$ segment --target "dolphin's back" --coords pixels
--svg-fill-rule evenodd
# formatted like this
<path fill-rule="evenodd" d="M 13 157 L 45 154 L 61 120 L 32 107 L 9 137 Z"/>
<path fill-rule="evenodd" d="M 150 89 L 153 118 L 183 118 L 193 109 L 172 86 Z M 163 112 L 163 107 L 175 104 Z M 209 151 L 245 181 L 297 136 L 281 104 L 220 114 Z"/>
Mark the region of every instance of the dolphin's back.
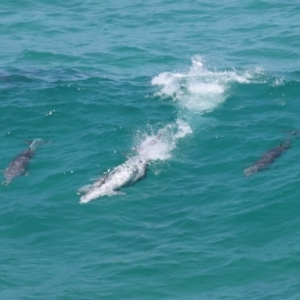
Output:
<path fill-rule="evenodd" d="M 30 160 L 34 155 L 34 151 L 27 149 L 18 155 L 10 164 L 5 170 L 4 173 L 4 175 L 7 181 L 6 180 L 7 185 L 12 179 L 16 177 L 24 174 L 26 170 L 26 168 Z"/>
<path fill-rule="evenodd" d="M 272 163 L 280 156 L 289 148 L 289 144 L 288 140 L 285 144 L 281 144 L 277 147 L 269 150 L 257 161 L 250 167 L 245 169 L 244 172 L 245 176 L 249 176 L 255 173 L 264 169 L 270 165 Z"/>
<path fill-rule="evenodd" d="M 259 165 L 265 166 L 270 164 L 274 162 L 274 161 L 286 150 L 281 147 L 277 147 L 277 148 L 272 149 L 266 152 L 262 157 L 257 163 Z"/>
<path fill-rule="evenodd" d="M 138 156 L 129 158 L 125 163 L 120 165 L 115 168 L 104 177 L 98 180 L 85 191 L 83 196 L 81 196 L 80 203 L 86 203 L 101 196 L 119 194 L 118 189 L 122 187 L 130 185 L 143 178 L 146 172 L 148 164 L 146 160 L 142 159 Z"/>

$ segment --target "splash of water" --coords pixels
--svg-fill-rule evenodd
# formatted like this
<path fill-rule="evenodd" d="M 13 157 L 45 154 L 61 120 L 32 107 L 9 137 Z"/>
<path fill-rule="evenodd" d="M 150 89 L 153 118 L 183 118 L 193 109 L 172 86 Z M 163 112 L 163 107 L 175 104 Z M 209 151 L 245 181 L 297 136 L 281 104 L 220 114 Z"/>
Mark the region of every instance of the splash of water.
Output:
<path fill-rule="evenodd" d="M 156 135 L 152 134 L 143 136 L 137 148 L 135 148 L 139 156 L 146 160 L 150 161 L 161 160 L 166 160 L 170 158 L 173 151 L 176 147 L 177 140 L 182 138 L 187 135 L 192 133 L 192 130 L 188 124 L 182 120 L 178 119 L 175 123 L 166 125 L 164 128 L 160 129 Z"/>
<path fill-rule="evenodd" d="M 182 107 L 201 113 L 205 111 L 209 111 L 215 108 L 227 99 L 227 92 L 232 82 L 244 83 L 248 83 L 252 75 L 247 71 L 240 73 L 234 70 L 228 71 L 209 71 L 204 65 L 200 56 L 194 56 L 192 60 L 192 65 L 187 73 L 179 73 L 165 72 L 160 74 L 152 79 L 152 84 L 159 87 L 157 94 L 162 97 L 171 97 L 179 103 Z"/>

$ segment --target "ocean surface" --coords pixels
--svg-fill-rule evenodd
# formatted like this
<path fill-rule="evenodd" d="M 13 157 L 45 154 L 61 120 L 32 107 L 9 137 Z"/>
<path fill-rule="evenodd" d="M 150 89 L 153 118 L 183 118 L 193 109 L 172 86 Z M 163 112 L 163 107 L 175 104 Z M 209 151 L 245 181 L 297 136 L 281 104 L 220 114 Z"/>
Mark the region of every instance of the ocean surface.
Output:
<path fill-rule="evenodd" d="M 10 184 L 0 186 L 0 300 L 27 299 L 223 299 L 255 299 L 263 300 L 300 299 L 300 138 L 288 133 L 300 131 L 300 1 L 257 0 L 237 1 L 122 0 L 118 1 L 2 0 L 0 6 L 0 134 L 1 138 L 0 169 L 5 170 L 17 155 L 29 147 L 24 141 L 41 138 L 48 142 L 37 149 L 25 175 L 14 178 Z M 130 160 L 141 149 L 146 152 L 148 168 L 143 177 L 117 189 L 118 194 L 101 196 L 85 204 L 79 204 L 82 190 Z M 243 171 L 261 158 L 263 154 L 289 139 L 291 147 L 264 170 L 246 178 Z M 1 182 L 6 180 L 1 172 Z"/>

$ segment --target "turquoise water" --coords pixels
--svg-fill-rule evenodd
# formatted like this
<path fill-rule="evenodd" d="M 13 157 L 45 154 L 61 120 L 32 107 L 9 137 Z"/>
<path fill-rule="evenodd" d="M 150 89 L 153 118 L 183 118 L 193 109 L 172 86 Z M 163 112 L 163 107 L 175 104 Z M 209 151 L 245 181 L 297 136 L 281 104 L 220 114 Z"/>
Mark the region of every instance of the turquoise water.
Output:
<path fill-rule="evenodd" d="M 291 148 L 264 171 L 245 178 L 243 171 L 260 158 L 262 154 L 287 139 L 286 131 L 300 130 L 300 114 L 299 98 L 300 80 L 300 8 L 297 1 L 249 1 L 245 4 L 238 1 L 118 1 L 52 1 L 1 1 L 0 101 L 1 169 L 5 169 L 14 158 L 27 147 L 24 141 L 39 138 L 52 141 L 38 148 L 28 168 L 28 176 L 17 177 L 7 186 L 0 186 L 0 299 L 299 299 L 300 209 L 299 197 L 300 140 L 293 136 Z M 128 187 L 121 188 L 123 195 L 101 197 L 86 204 L 79 204 L 78 190 L 124 162 L 160 132 L 163 137 L 152 147 L 146 147 L 149 167 L 145 178 Z"/>

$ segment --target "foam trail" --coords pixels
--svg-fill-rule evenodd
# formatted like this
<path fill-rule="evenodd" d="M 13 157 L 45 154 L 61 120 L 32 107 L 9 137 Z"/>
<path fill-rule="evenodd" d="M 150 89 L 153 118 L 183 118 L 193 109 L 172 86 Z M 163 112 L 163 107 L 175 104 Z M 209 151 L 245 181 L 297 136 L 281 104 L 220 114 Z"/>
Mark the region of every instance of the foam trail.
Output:
<path fill-rule="evenodd" d="M 182 106 L 190 110 L 200 113 L 212 110 L 225 101 L 230 84 L 234 82 L 243 83 L 248 83 L 252 75 L 246 71 L 239 74 L 236 70 L 226 71 L 211 71 L 206 68 L 203 63 L 200 56 L 195 56 L 192 60 L 192 65 L 188 72 L 186 73 L 165 72 L 160 74 L 152 79 L 152 84 L 159 87 L 158 95 L 162 97 L 171 97 L 175 100 Z"/>
<path fill-rule="evenodd" d="M 192 133 L 192 130 L 189 125 L 182 120 L 177 120 L 175 123 L 169 124 L 163 128 L 158 131 L 156 135 L 155 134 L 143 136 L 141 141 L 139 145 L 136 149 L 139 156 L 145 159 L 150 161 L 161 160 L 166 160 L 170 158 L 172 152 L 176 147 L 177 140 L 186 136 L 187 135 Z M 155 139 L 158 134 L 160 137 L 155 143 L 150 146 L 151 142 Z"/>
<path fill-rule="evenodd" d="M 158 131 L 158 133 L 154 135 L 146 135 L 134 150 L 136 154 L 127 159 L 124 163 L 116 167 L 99 179 L 94 182 L 94 184 L 82 187 L 78 192 L 83 194 L 80 199 L 80 203 L 86 203 L 92 200 L 105 195 L 109 196 L 122 193 L 118 190 L 122 187 L 133 184 L 145 176 L 150 161 L 161 160 L 165 160 L 171 157 L 172 150 L 176 147 L 176 143 L 178 139 L 182 138 L 188 134 L 192 133 L 191 128 L 186 123 L 181 120 L 177 120 L 176 124 L 170 124 Z"/>

